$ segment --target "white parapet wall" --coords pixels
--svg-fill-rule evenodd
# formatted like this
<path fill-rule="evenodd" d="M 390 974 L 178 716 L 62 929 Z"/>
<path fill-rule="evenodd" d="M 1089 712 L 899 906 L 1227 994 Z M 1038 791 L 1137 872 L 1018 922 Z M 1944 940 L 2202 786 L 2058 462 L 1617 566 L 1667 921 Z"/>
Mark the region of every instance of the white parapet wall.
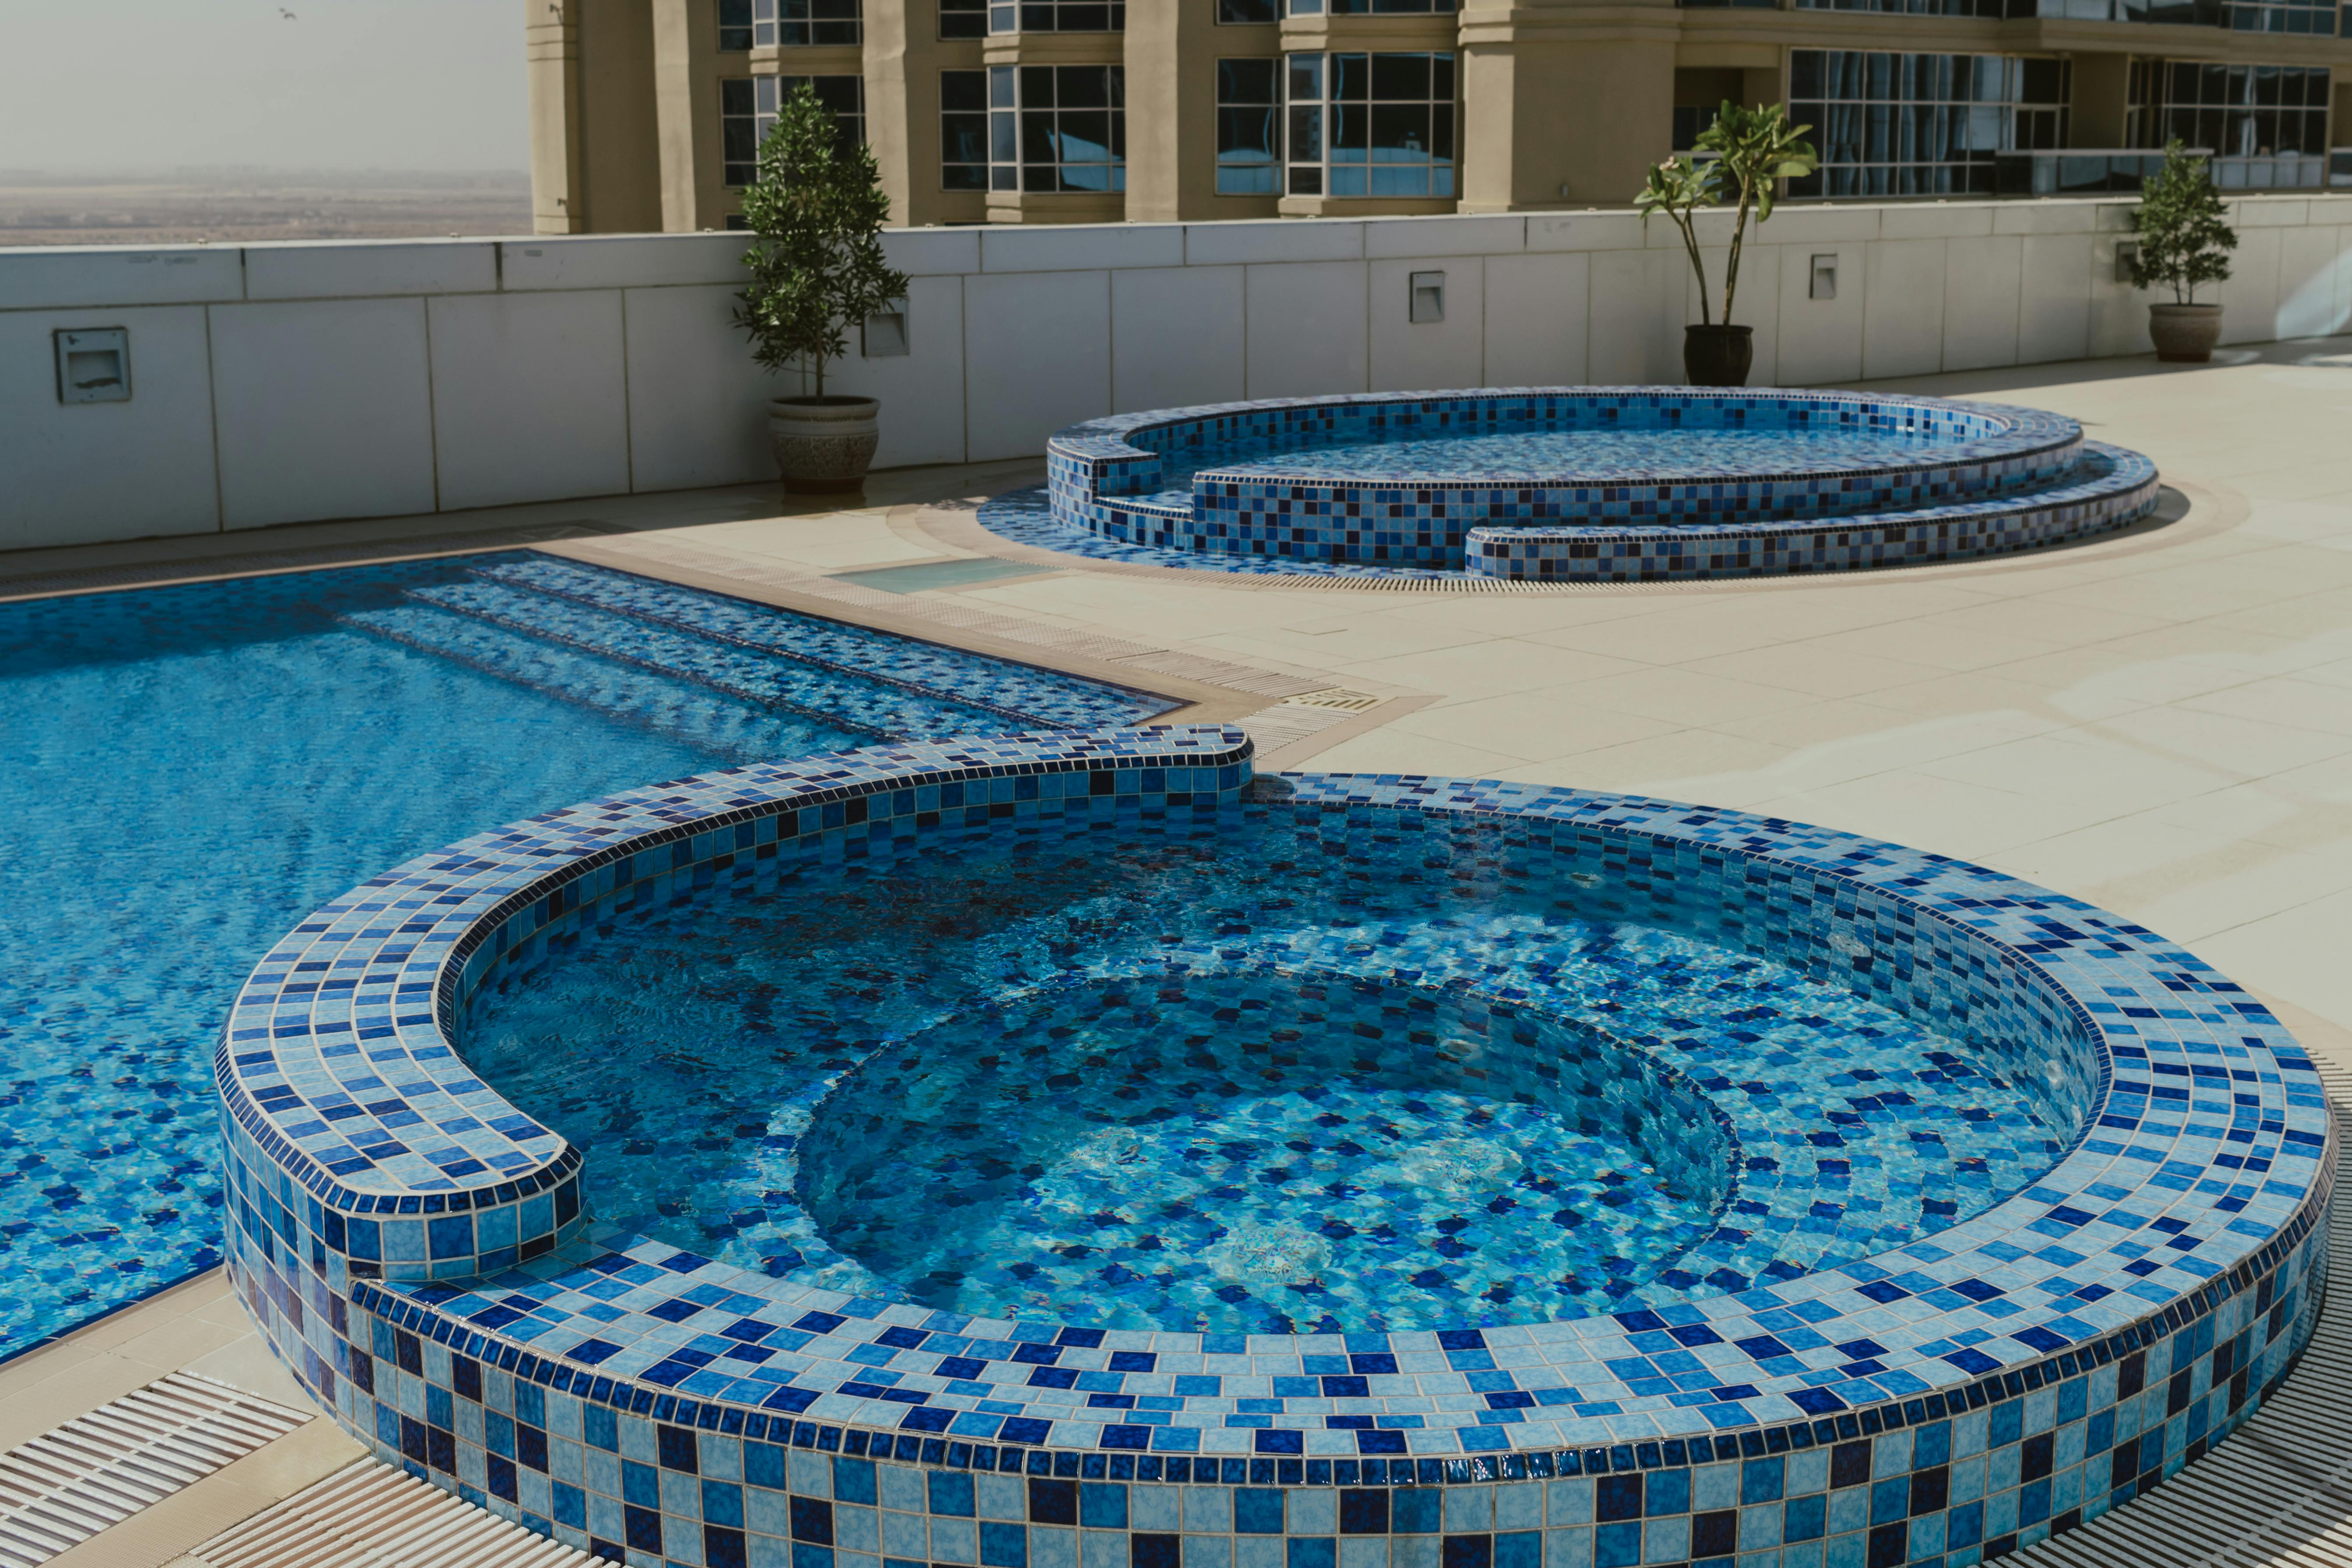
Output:
<path fill-rule="evenodd" d="M 0 249 L 0 550 L 720 485 L 770 478 L 761 400 L 790 388 L 756 369 L 730 314 L 744 236 L 706 235 Z M 1673 226 L 1618 210 L 1513 216 L 892 231 L 888 253 L 911 276 L 904 355 L 865 358 L 856 337 L 826 386 L 883 398 L 883 467 L 1033 457 L 1058 426 L 1113 412 L 1245 398 L 1479 385 L 1679 382 L 1680 327 L 1698 318 L 1698 295 Z M 1756 327 L 1755 384 L 1801 385 L 2147 352 L 2145 296 L 2116 277 L 2132 202 L 2112 199 L 1784 206 L 1747 247 L 1736 318 Z M 2221 295 L 2227 343 L 2325 335 L 2352 326 L 2352 196 L 2258 196 L 2231 204 L 2242 242 Z M 54 334 L 104 329 L 127 332 L 131 395 L 123 401 L 64 402 Z M 1442 273 L 1443 320 L 1412 320 L 1412 278 Z M 1707 259 L 1720 289 L 1721 245 Z"/>

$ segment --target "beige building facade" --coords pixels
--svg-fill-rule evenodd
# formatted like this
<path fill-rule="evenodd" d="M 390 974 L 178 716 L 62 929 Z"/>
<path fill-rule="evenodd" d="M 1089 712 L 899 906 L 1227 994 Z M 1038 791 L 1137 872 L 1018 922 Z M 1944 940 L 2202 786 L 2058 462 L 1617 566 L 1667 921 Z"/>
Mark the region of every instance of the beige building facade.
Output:
<path fill-rule="evenodd" d="M 2127 190 L 2169 136 L 2212 153 L 2224 187 L 2256 191 L 2351 185 L 2352 84 L 2352 4 L 2316 0 L 1828 0 L 1813 4 L 1674 5 L 1664 0 L 526 0 L 536 226 L 544 234 L 728 228 L 779 100 L 804 79 L 876 153 L 897 225 L 1143 221 L 1570 209 L 1627 203 L 1650 163 L 1687 144 L 1720 101 L 1788 102 L 1823 155 L 1823 170 L 1790 195 L 1849 200 Z"/>

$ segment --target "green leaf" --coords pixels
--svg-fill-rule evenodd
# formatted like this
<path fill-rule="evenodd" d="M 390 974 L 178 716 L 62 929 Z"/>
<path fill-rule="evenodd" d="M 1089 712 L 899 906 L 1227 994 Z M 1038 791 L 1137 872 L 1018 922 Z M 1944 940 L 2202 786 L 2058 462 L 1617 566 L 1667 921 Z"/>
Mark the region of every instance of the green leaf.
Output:
<path fill-rule="evenodd" d="M 2147 183 L 2140 205 L 2132 213 L 2132 225 L 2140 243 L 2128 266 L 2133 284 L 2141 289 L 2169 286 L 2180 303 L 2192 302 L 2197 286 L 2230 278 L 2229 252 L 2236 247 L 2239 239 L 2226 221 L 2227 205 L 2212 184 L 2208 161 L 2189 155 L 2179 139 L 2168 142 L 2164 166 Z"/>
<path fill-rule="evenodd" d="M 740 295 L 735 319 L 752 342 L 754 362 L 773 372 L 804 361 L 814 369 L 817 393 L 824 392 L 824 363 L 846 354 L 848 327 L 905 296 L 908 281 L 886 262 L 879 236 L 889 208 L 870 148 L 845 142 L 834 115 L 803 82 L 787 100 L 759 151 L 757 178 L 743 193 L 743 215 L 757 238 L 743 258 L 751 279 Z"/>

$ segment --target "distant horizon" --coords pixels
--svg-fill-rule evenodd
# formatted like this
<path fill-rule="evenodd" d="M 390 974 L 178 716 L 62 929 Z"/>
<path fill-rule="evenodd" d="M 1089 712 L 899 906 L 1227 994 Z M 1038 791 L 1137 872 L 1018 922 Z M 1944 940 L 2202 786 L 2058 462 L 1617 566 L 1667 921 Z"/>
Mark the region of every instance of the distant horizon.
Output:
<path fill-rule="evenodd" d="M 347 165 L 295 163 L 188 163 L 153 170 L 126 165 L 0 165 L 0 184 L 16 180 L 67 182 L 133 179 L 162 182 L 185 178 L 255 175 L 281 176 L 305 175 L 340 178 L 356 175 L 394 175 L 438 179 L 471 179 L 504 177 L 528 181 L 531 173 L 527 166 L 436 167 L 388 163 Z"/>
<path fill-rule="evenodd" d="M 0 168 L 46 180 L 171 173 L 527 174 L 530 154 L 522 10 L 507 0 L 0 0 Z"/>

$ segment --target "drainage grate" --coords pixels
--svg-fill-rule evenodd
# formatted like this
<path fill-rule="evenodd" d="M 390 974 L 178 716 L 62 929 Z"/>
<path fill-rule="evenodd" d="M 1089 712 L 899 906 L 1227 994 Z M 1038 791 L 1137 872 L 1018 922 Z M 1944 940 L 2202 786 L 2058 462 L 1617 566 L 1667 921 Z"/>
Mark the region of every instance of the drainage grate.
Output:
<path fill-rule="evenodd" d="M 401 1471 L 371 1459 L 362 1461 L 264 1510 L 190 1552 L 187 1562 L 207 1568 L 588 1568 L 593 1560 L 575 1550 L 520 1528 Z"/>
<path fill-rule="evenodd" d="M 312 1414 L 285 1408 L 208 1379 L 175 1373 L 99 1407 L 0 1456 L 0 1565 L 21 1568 L 42 1563 L 310 1421 Z"/>
<path fill-rule="evenodd" d="M 1287 707 L 1304 707 L 1351 712 L 1366 711 L 1380 705 L 1382 698 L 1339 688 L 1330 688 L 1286 697 L 1278 705 Z"/>

